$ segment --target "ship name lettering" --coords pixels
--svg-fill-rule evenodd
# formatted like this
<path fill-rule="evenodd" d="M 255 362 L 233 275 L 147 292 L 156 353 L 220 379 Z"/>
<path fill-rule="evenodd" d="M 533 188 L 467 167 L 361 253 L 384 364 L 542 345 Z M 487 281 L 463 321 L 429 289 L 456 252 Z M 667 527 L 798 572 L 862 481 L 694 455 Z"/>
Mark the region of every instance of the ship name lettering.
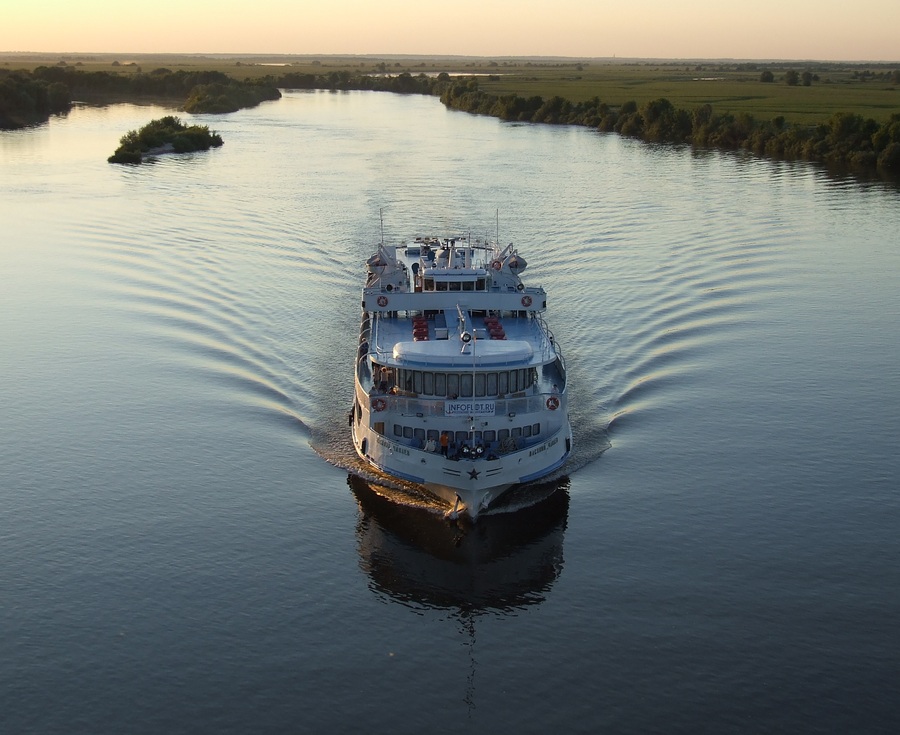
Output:
<path fill-rule="evenodd" d="M 462 415 L 481 416 L 490 416 L 495 415 L 496 409 L 496 402 L 488 400 L 484 401 L 449 400 L 445 402 L 445 415 L 450 416 Z"/>
<path fill-rule="evenodd" d="M 409 450 L 379 436 L 375 438 L 377 439 L 378 444 L 390 450 L 390 451 L 409 456 L 410 454 Z"/>
<path fill-rule="evenodd" d="M 555 437 L 555 438 L 533 449 L 529 453 L 529 458 L 543 452 L 557 444 L 559 440 L 559 437 Z"/>

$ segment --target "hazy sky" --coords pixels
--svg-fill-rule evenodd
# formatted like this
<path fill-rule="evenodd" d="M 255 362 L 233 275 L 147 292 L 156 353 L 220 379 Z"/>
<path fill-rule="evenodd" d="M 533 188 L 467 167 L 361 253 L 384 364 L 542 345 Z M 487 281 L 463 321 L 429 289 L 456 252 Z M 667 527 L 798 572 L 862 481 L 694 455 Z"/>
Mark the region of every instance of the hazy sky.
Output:
<path fill-rule="evenodd" d="M 0 18 L 0 51 L 87 52 L 265 53 L 328 54 L 449 54 L 491 56 L 541 56 L 862 60 L 900 61 L 900 0 L 751 0 L 745 3 L 726 0 L 459 0 L 452 2 L 384 0 L 154 0 L 150 2 L 112 2 L 108 0 L 29 0 L 16 3 L 6 0 Z"/>

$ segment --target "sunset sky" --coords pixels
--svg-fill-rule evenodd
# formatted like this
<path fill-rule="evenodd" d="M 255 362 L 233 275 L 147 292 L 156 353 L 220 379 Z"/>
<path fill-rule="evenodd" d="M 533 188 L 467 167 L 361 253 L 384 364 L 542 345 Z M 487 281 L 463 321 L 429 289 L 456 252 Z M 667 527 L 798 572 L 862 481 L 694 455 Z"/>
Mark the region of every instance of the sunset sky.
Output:
<path fill-rule="evenodd" d="M 790 59 L 900 61 L 900 1 L 890 0 L 755 0 L 746 4 L 714 0 L 464 0 L 437 3 L 432 0 L 256 0 L 155 0 L 150 3 L 124 3 L 105 0 L 33 0 L 6 6 L 0 24 L 0 52 L 112 52 L 318 54 L 386 54 L 682 58 Z"/>

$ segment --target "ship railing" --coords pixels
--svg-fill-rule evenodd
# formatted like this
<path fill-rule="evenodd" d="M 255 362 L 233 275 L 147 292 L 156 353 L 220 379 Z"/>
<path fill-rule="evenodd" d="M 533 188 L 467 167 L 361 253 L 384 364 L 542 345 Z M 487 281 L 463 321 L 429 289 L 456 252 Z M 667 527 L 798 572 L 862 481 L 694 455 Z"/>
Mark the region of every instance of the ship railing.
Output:
<path fill-rule="evenodd" d="M 368 350 L 363 350 L 361 347 L 357 360 L 357 372 L 360 384 L 372 384 L 372 375 L 370 365 L 368 358 Z"/>

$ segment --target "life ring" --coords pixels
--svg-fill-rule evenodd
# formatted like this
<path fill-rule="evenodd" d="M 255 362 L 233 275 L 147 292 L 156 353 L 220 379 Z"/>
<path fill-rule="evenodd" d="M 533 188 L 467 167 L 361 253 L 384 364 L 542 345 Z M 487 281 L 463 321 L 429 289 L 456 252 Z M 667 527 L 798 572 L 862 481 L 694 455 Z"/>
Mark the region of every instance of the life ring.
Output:
<path fill-rule="evenodd" d="M 502 262 L 501 261 L 497 259 L 492 261 L 491 266 L 493 270 L 497 271 L 501 270 L 502 266 Z"/>
<path fill-rule="evenodd" d="M 461 334 L 461 338 L 462 342 L 467 343 L 471 341 L 472 337 L 472 335 L 468 332 L 464 332 Z"/>
<path fill-rule="evenodd" d="M 388 305 L 388 299 L 385 295 L 380 295 L 377 299 L 377 303 L 379 307 L 384 307 Z"/>
<path fill-rule="evenodd" d="M 555 396 L 551 396 L 546 400 L 546 405 L 549 410 L 555 410 L 559 407 L 560 403 L 559 398 Z"/>
<path fill-rule="evenodd" d="M 381 398 L 375 398 L 372 402 L 372 407 L 374 411 L 378 412 L 383 411 L 386 407 L 386 401 Z"/>
<path fill-rule="evenodd" d="M 521 300 L 521 304 L 525 307 L 529 307 L 532 303 L 532 298 L 528 295 L 524 295 Z"/>

